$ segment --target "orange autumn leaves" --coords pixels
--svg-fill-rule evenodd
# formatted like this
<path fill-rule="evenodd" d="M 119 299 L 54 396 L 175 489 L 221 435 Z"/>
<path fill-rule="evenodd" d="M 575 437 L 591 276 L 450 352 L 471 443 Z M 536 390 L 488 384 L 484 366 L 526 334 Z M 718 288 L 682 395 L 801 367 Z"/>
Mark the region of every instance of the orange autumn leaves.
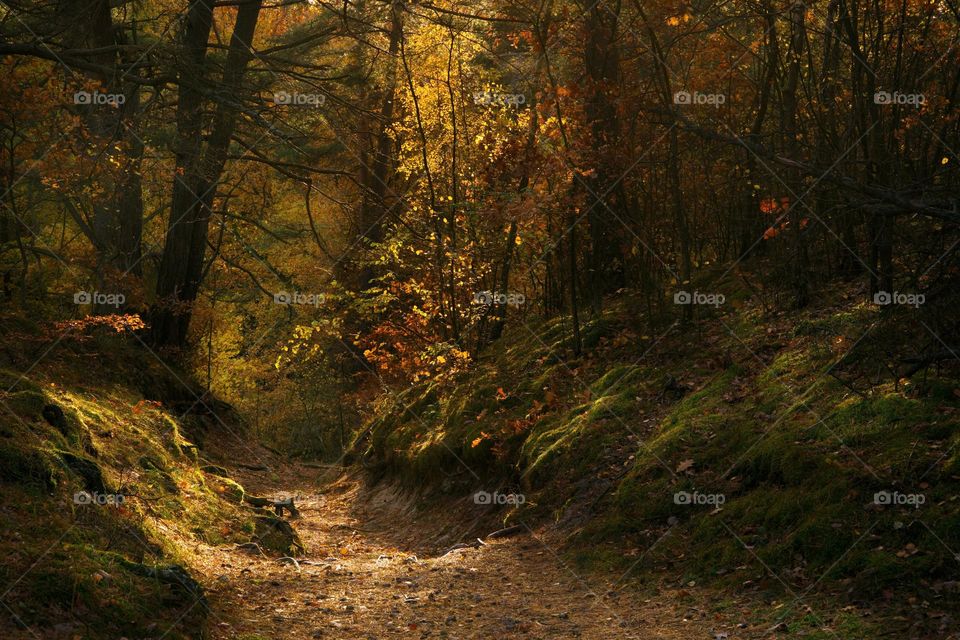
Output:
<path fill-rule="evenodd" d="M 763 235 L 763 240 L 769 240 L 775 238 L 789 227 L 789 221 L 783 219 L 789 211 L 790 207 L 790 198 L 786 196 L 779 197 L 781 198 L 771 197 L 764 198 L 760 201 L 759 208 L 761 213 L 775 217 L 774 221 L 765 231 Z M 806 228 L 810 219 L 805 217 L 800 220 L 800 229 Z"/>
<path fill-rule="evenodd" d="M 112 314 L 106 315 L 88 316 L 78 319 L 55 322 L 54 327 L 57 331 L 62 333 L 70 331 L 74 334 L 75 340 L 87 337 L 91 329 L 104 328 L 115 333 L 124 333 L 128 331 L 136 331 L 144 329 L 148 326 L 138 314 Z"/>
<path fill-rule="evenodd" d="M 523 433 L 533 426 L 556 401 L 556 397 L 553 392 L 547 391 L 544 398 L 545 403 L 534 399 L 529 411 L 521 417 L 510 419 L 504 418 L 502 426 L 497 433 L 491 433 L 481 430 L 479 436 L 471 440 L 471 448 L 475 448 L 485 441 L 494 439 L 493 452 L 498 456 L 505 452 L 503 445 L 505 440 Z M 495 398 L 498 405 L 507 400 L 511 395 L 501 387 L 497 387 Z M 488 409 L 484 408 L 477 416 L 477 422 L 481 421 L 488 416 Z M 496 414 L 501 414 L 501 409 L 497 409 Z"/>

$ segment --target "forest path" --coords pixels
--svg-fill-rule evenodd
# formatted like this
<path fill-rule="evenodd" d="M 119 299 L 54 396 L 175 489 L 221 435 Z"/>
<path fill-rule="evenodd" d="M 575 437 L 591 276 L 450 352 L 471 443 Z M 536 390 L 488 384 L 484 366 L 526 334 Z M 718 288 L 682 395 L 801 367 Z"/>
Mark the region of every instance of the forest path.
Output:
<path fill-rule="evenodd" d="M 417 555 L 404 543 L 405 527 L 417 527 L 389 498 L 369 501 L 356 477 L 344 476 L 325 481 L 320 470 L 290 464 L 271 481 L 269 473 L 237 472 L 237 478 L 251 493 L 267 496 L 296 495 L 301 517 L 292 521 L 307 551 L 298 567 L 231 546 L 211 547 L 202 582 L 208 591 L 212 636 L 216 639 L 262 640 L 314 638 L 361 639 L 373 638 L 582 639 L 721 639 L 734 622 L 725 623 L 703 607 L 691 606 L 691 594 L 663 592 L 659 598 L 644 601 L 628 591 L 611 591 L 617 577 L 602 581 L 595 577 L 585 580 L 572 571 L 540 535 L 529 531 L 515 537 L 491 541 L 483 547 Z M 730 633 L 730 638 L 748 636 Z"/>

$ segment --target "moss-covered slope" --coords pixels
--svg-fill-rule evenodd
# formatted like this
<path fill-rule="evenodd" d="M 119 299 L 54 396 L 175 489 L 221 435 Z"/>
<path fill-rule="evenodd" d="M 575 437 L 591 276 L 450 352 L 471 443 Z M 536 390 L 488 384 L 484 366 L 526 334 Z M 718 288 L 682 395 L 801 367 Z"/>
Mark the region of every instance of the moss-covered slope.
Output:
<path fill-rule="evenodd" d="M 520 507 L 503 506 L 504 521 L 556 522 L 567 535 L 569 557 L 582 569 L 601 567 L 623 572 L 623 581 L 697 583 L 764 589 L 772 593 L 833 593 L 855 600 L 940 603 L 956 600 L 960 544 L 960 381 L 955 363 L 898 378 L 898 358 L 887 345 L 908 343 L 920 319 L 867 304 L 865 293 L 839 288 L 803 312 L 769 313 L 731 289 L 726 307 L 699 313 L 693 321 L 646 328 L 631 311 L 629 298 L 621 298 L 584 326 L 585 353 L 573 355 L 568 319 L 518 326 L 471 370 L 453 379 L 422 384 L 386 399 L 358 445 L 369 467 L 410 479 L 438 478 L 441 490 L 466 493 L 479 488 L 524 492 L 527 501 Z M 785 612 L 802 613 L 805 600 L 791 598 Z"/>
<path fill-rule="evenodd" d="M 191 437 L 205 433 L 202 418 L 180 406 L 181 397 L 193 394 L 167 366 L 120 338 L 99 336 L 87 341 L 46 341 L 42 331 L 23 324 L 20 341 L 6 332 L 4 346 L 5 368 L 0 371 L 0 558 L 3 612 L 0 616 L 1 637 L 102 638 L 137 637 L 200 638 L 207 610 L 202 588 L 192 575 L 198 546 L 250 540 L 254 521 L 228 483 L 200 470 L 202 453 Z"/>

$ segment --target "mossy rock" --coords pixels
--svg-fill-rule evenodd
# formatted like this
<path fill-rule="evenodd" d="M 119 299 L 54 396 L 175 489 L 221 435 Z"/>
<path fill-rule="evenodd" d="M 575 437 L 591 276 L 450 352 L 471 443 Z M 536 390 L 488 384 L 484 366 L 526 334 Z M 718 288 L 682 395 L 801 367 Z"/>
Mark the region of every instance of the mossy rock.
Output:
<path fill-rule="evenodd" d="M 212 489 L 221 497 L 231 502 L 238 504 L 242 502 L 245 495 L 245 490 L 240 484 L 229 478 L 218 476 L 214 476 L 207 481 Z"/>
<path fill-rule="evenodd" d="M 174 479 L 168 471 L 167 465 L 161 460 L 153 456 L 143 455 L 138 461 L 141 467 L 147 471 L 149 476 L 156 477 L 161 486 L 170 493 L 179 494 L 180 490 Z"/>
<path fill-rule="evenodd" d="M 594 349 L 599 343 L 601 338 L 608 334 L 612 326 L 604 319 L 600 318 L 595 321 L 582 328 L 581 333 L 581 341 L 584 349 Z"/>
<path fill-rule="evenodd" d="M 102 472 L 98 464 L 90 459 L 67 452 L 57 452 L 67 469 L 81 477 L 84 483 L 84 488 L 88 491 L 100 493 L 110 493 L 107 488 Z"/>
<path fill-rule="evenodd" d="M 153 470 L 166 472 L 169 470 L 166 464 L 161 460 L 153 456 L 145 455 L 139 458 L 138 462 L 141 467 L 146 470 Z"/>
<path fill-rule="evenodd" d="M 64 448 L 81 450 L 94 458 L 99 457 L 99 453 L 94 445 L 87 428 L 80 417 L 77 411 L 69 407 L 65 409 L 55 403 L 48 403 L 43 406 L 41 413 L 43 419 L 61 435 L 66 444 Z"/>
<path fill-rule="evenodd" d="M 19 417 L 31 420 L 39 420 L 42 416 L 43 410 L 48 401 L 46 397 L 41 391 L 27 390 L 20 391 L 8 394 L 4 399 L 4 404 Z"/>
<path fill-rule="evenodd" d="M 186 438 L 202 447 L 208 434 L 208 425 L 205 421 L 202 416 L 191 414 L 180 417 L 177 433 L 181 439 L 179 444 L 183 444 L 182 438 Z"/>
<path fill-rule="evenodd" d="M 178 444 L 178 450 L 182 452 L 187 458 L 195 464 L 199 464 L 199 447 L 192 443 L 181 439 Z"/>
<path fill-rule="evenodd" d="M 180 427 L 176 420 L 168 414 L 164 413 L 161 418 L 162 422 L 162 427 L 160 430 L 165 448 L 176 458 L 180 458 L 183 454 L 183 449 L 197 448 L 187 441 L 181 436 Z M 194 451 L 193 457 L 196 462 L 196 452 Z"/>
<path fill-rule="evenodd" d="M 255 520 L 255 533 L 256 541 L 264 549 L 290 556 L 302 554 L 305 550 L 298 535 L 289 522 L 271 515 L 258 515 Z"/>
<path fill-rule="evenodd" d="M 57 482 L 57 473 L 48 456 L 42 452 L 35 449 L 22 449 L 9 445 L 0 443 L 0 479 L 25 485 L 39 487 L 49 491 L 55 487 Z"/>
<path fill-rule="evenodd" d="M 51 426 L 55 427 L 58 431 L 65 436 L 71 435 L 71 428 L 62 409 L 57 404 L 49 403 L 43 406 L 41 412 L 42 416 Z"/>
<path fill-rule="evenodd" d="M 201 471 L 209 474 L 218 476 L 224 478 L 230 478 L 230 473 L 226 469 L 220 466 L 216 465 L 205 465 L 201 467 Z"/>

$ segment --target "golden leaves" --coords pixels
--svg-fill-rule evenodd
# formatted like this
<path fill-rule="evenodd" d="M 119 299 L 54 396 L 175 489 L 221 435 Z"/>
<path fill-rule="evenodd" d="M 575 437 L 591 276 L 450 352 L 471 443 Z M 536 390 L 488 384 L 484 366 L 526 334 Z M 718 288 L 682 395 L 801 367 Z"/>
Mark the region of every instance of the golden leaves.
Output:
<path fill-rule="evenodd" d="M 138 314 L 113 314 L 111 315 L 88 316 L 80 319 L 58 322 L 54 325 L 58 331 L 64 332 L 68 330 L 84 333 L 97 328 L 105 328 L 117 333 L 145 329 L 147 325 Z"/>

